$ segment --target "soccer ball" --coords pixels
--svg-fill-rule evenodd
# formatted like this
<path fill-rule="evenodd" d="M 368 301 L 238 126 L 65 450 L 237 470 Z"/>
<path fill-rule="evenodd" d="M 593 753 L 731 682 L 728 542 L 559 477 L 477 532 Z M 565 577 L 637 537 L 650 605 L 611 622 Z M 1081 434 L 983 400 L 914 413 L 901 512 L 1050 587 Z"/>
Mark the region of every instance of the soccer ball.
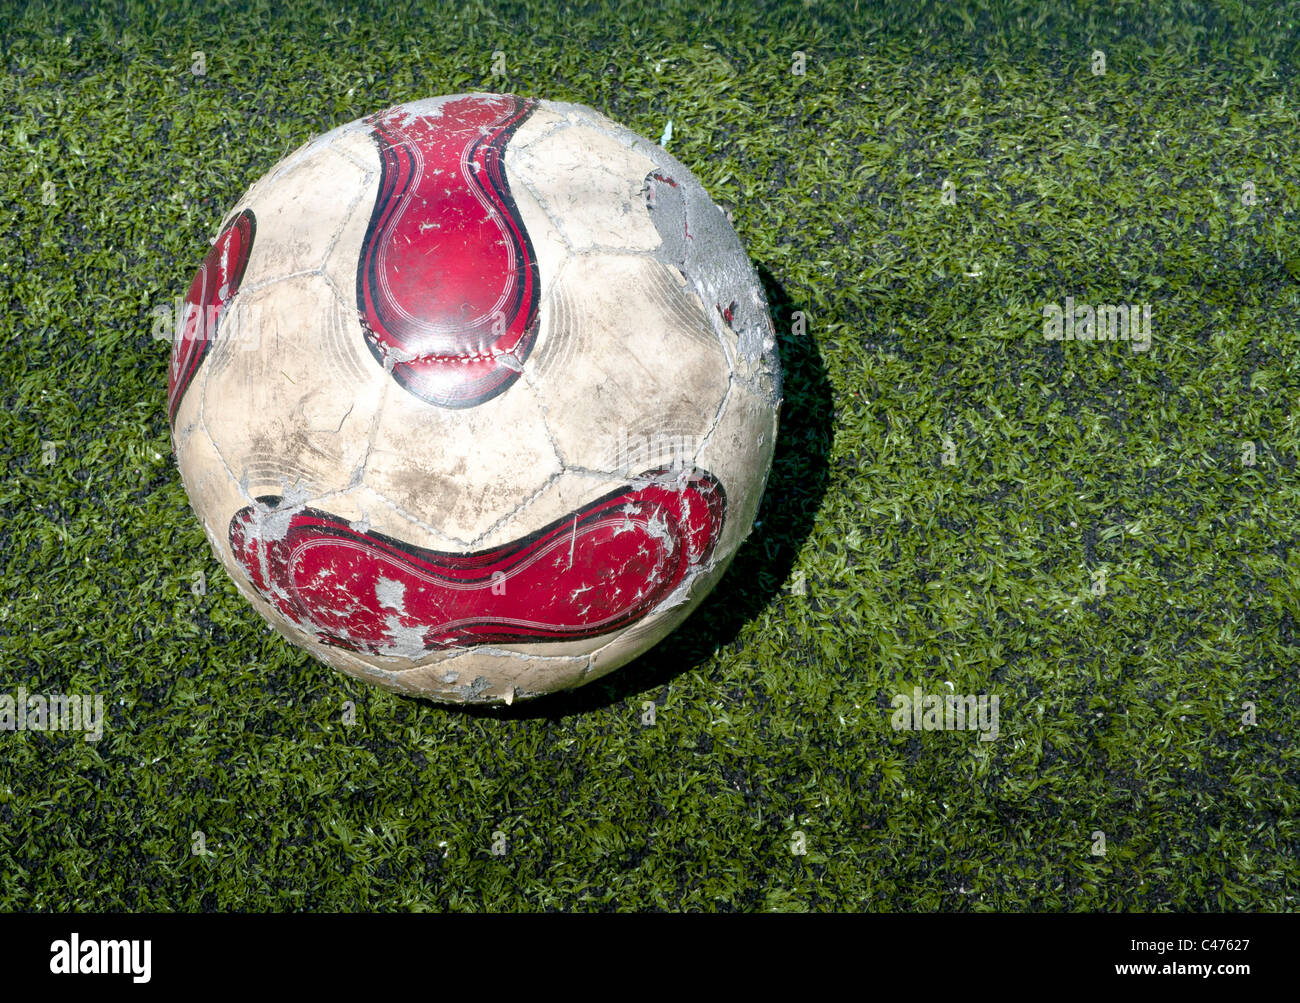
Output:
<path fill-rule="evenodd" d="M 771 463 L 781 391 L 774 332 L 761 286 L 733 228 L 693 175 L 665 151 L 586 107 L 496 94 L 469 94 L 401 104 L 313 139 L 274 167 L 232 209 L 191 285 L 173 342 L 168 407 L 179 470 L 211 546 L 243 595 L 278 632 L 329 665 L 391 690 L 447 702 L 510 702 L 585 684 L 640 655 L 682 622 L 719 580 L 752 525 Z"/>

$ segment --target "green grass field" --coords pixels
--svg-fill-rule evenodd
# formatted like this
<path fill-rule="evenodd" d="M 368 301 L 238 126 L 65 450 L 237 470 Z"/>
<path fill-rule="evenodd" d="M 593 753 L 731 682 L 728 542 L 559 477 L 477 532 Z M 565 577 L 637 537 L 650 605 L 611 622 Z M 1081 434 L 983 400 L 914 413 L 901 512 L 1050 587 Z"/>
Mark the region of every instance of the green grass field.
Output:
<path fill-rule="evenodd" d="M 1025 3 L 614 6 L 540 3 L 341 13 L 324 3 L 154 7 L 4 6 L 0 22 L 0 693 L 102 694 L 107 717 L 101 741 L 31 730 L 0 731 L 0 910 L 1164 910 L 1293 911 L 1300 881 L 1299 482 L 1300 4 Z M 223 214 L 272 163 L 310 136 L 399 101 L 477 89 L 588 103 L 653 140 L 673 121 L 670 148 L 726 207 L 769 289 L 787 378 L 780 443 L 759 524 L 719 589 L 681 630 L 641 660 L 581 691 L 501 711 L 450 709 L 390 695 L 336 674 L 270 633 L 211 556 L 173 463 L 165 413 L 168 343 L 153 337 L 154 311 L 183 295 Z M 1045 339 L 1044 307 L 1075 303 L 1151 305 L 1151 347 Z M 999 733 L 894 730 L 891 700 L 914 690 L 999 697 Z"/>

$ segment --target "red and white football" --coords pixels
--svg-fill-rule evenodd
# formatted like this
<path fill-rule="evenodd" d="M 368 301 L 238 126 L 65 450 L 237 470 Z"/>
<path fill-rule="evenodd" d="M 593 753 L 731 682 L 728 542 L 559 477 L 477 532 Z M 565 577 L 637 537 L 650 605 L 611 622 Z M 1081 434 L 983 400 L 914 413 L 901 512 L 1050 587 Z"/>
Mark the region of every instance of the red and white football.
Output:
<path fill-rule="evenodd" d="M 242 594 L 286 638 L 337 669 L 395 691 L 451 702 L 510 702 L 581 685 L 639 656 L 683 621 L 717 582 L 751 527 L 771 464 L 781 391 L 774 332 L 761 286 L 730 223 L 690 172 L 662 149 L 586 107 L 496 94 L 470 94 L 402 104 L 317 137 L 276 165 L 229 213 L 190 288 L 172 348 L 168 407 L 182 481 L 212 547 Z"/>

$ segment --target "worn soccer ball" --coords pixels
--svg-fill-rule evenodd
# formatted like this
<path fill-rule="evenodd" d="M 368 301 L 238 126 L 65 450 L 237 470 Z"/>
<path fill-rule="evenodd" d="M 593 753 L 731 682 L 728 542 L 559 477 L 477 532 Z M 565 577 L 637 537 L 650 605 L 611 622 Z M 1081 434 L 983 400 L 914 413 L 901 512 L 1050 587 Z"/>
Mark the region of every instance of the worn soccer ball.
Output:
<path fill-rule="evenodd" d="M 281 635 L 335 668 L 395 691 L 450 702 L 510 702 L 585 684 L 640 655 L 681 623 L 719 580 L 753 523 L 770 467 L 781 393 L 774 331 L 755 271 L 727 219 L 691 173 L 666 152 L 585 106 L 475 93 L 402 104 L 315 138 L 275 166 L 229 213 L 190 288 L 173 344 L 168 407 L 183 484 L 214 551 L 242 594 Z"/>

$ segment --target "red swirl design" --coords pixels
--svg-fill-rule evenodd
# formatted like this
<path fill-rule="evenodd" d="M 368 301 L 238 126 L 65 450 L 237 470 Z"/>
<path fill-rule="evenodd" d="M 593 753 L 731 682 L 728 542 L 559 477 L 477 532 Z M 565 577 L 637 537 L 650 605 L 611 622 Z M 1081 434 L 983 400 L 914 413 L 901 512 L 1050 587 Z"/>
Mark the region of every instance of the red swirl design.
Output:
<path fill-rule="evenodd" d="M 178 335 L 173 341 L 169 375 L 168 414 L 172 424 L 183 398 L 217 334 L 220 321 L 227 305 L 238 291 L 246 268 L 256 232 L 256 220 L 252 211 L 246 209 L 233 219 L 214 242 L 192 282 L 186 297 Z"/>
<path fill-rule="evenodd" d="M 428 403 L 447 408 L 469 408 L 502 393 L 516 380 L 537 334 L 539 285 L 537 260 L 508 184 L 503 159 L 506 145 L 537 103 L 507 95 L 476 95 L 444 101 L 435 113 L 419 114 L 401 105 L 370 118 L 382 165 L 379 191 L 358 264 L 357 304 L 371 354 L 404 388 Z"/>
<path fill-rule="evenodd" d="M 606 634 L 639 620 L 656 607 L 711 556 L 724 524 L 725 498 L 721 485 L 708 473 L 696 470 L 679 483 L 656 483 L 619 489 L 538 531 L 504 546 L 472 553 L 439 553 L 372 532 L 359 532 L 335 515 L 311 508 L 275 512 L 280 499 L 269 496 L 235 514 L 229 529 L 230 547 L 255 589 L 287 618 L 327 644 L 367 653 L 416 655 L 434 649 L 482 644 L 569 640 Z"/>

